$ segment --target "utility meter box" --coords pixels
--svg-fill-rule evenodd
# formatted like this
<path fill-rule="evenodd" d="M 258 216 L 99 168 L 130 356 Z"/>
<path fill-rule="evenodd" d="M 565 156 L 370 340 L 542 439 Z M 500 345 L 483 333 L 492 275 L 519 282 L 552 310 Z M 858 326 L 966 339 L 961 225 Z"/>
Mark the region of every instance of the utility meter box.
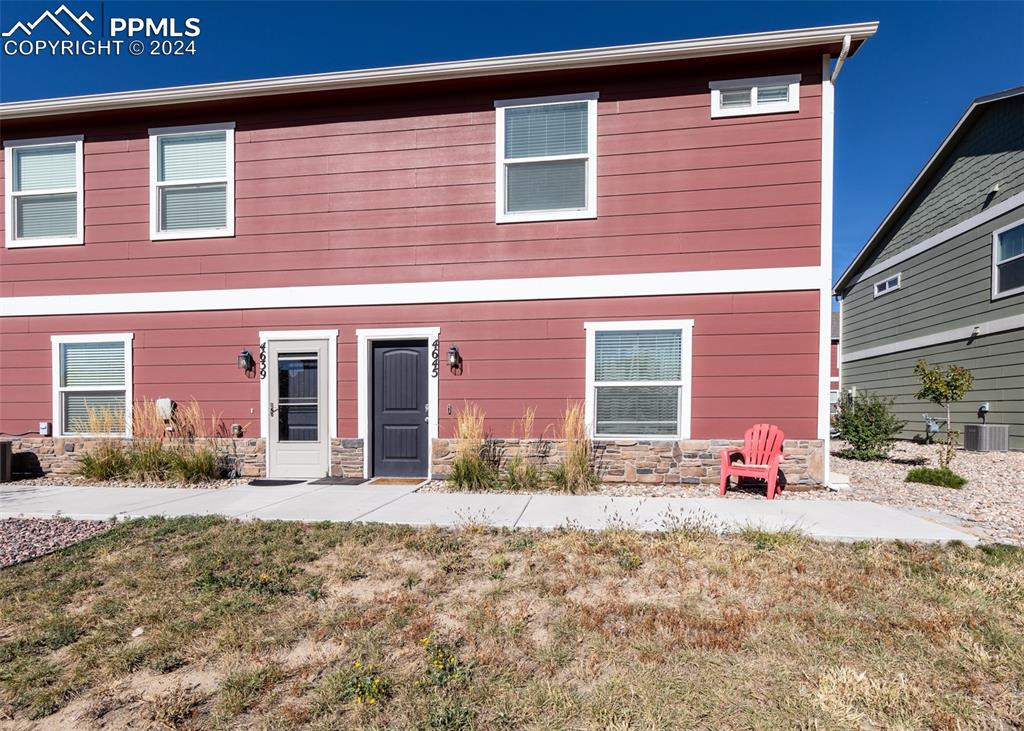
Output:
<path fill-rule="evenodd" d="M 155 401 L 158 416 L 165 421 L 170 421 L 173 417 L 176 404 L 171 398 L 160 398 Z"/>

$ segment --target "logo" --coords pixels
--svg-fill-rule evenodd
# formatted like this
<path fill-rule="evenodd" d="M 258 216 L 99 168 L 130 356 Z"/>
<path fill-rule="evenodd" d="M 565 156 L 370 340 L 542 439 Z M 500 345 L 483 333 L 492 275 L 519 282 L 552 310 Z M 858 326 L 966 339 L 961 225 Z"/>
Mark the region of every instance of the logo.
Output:
<path fill-rule="evenodd" d="M 49 20 L 67 36 L 71 37 L 72 33 L 65 24 L 61 22 L 60 17 L 63 16 L 68 25 L 74 24 L 88 35 L 92 36 L 92 30 L 82 21 L 87 20 L 91 22 L 95 20 L 94 16 L 87 11 L 77 17 L 66 5 L 62 4 L 57 10 L 52 12 L 48 10 L 44 11 L 37 19 L 27 24 L 21 21 L 16 22 L 10 29 L 2 33 L 2 37 L 11 37 L 20 32 L 26 36 L 31 36 L 34 30 L 45 20 Z"/>

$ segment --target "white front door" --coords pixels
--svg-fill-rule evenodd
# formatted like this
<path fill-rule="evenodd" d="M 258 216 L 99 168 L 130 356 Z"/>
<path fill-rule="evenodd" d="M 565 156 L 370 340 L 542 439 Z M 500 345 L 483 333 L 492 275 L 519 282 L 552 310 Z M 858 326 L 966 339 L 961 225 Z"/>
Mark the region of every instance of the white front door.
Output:
<path fill-rule="evenodd" d="M 272 341 L 267 344 L 269 391 L 267 422 L 268 478 L 320 478 L 328 475 L 330 446 L 328 396 L 328 340 L 310 340 Z"/>

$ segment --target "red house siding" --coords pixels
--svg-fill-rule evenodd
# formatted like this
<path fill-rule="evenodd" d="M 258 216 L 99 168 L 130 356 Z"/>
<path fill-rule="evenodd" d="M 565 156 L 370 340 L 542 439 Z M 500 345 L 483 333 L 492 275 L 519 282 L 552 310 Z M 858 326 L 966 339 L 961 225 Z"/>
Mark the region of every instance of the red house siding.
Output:
<path fill-rule="evenodd" d="M 357 436 L 356 328 L 440 326 L 442 350 L 457 341 L 465 361 L 461 376 L 441 367 L 439 389 L 440 437 L 452 436 L 453 422 L 446 405 L 457 412 L 465 400 L 480 404 L 487 414 L 487 427 L 494 436 L 511 436 L 513 423 L 527 405 L 537 406 L 537 431 L 556 423 L 568 399 L 583 399 L 585 375 L 584 321 L 693 318 L 692 438 L 737 437 L 754 421 L 768 420 L 780 425 L 790 438 L 812 439 L 816 437 L 819 292 L 733 294 L 364 307 L 33 317 L 0 319 L 4 345 L 0 368 L 0 423 L 4 432 L 35 432 L 40 421 L 51 421 L 51 334 L 133 332 L 134 387 L 135 399 L 169 397 L 182 402 L 197 398 L 208 414 L 219 413 L 225 424 L 247 424 L 246 434 L 259 435 L 259 382 L 236 369 L 235 358 L 241 348 L 257 349 L 259 330 L 338 328 L 338 436 Z"/>
<path fill-rule="evenodd" d="M 818 265 L 820 261 L 821 119 L 820 56 L 791 54 L 703 63 L 692 62 L 580 72 L 545 79 L 495 78 L 461 83 L 238 102 L 192 108 L 155 108 L 74 119 L 4 122 L 5 139 L 84 132 L 85 246 L 0 250 L 0 296 L 15 296 L 449 280 Z M 598 219 L 495 225 L 494 174 L 495 99 L 581 91 L 598 91 Z M 235 121 L 236 234 L 233 238 L 149 241 L 148 128 L 209 121 Z M 710 119 L 709 80 L 753 75 L 800 72 L 802 78 L 799 113 Z"/>

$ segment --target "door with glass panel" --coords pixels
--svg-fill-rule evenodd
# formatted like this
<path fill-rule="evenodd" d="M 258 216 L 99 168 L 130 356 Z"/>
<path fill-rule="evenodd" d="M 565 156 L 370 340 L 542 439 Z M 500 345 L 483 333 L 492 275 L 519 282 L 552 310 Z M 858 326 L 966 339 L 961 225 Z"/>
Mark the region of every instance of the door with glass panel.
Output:
<path fill-rule="evenodd" d="M 328 344 L 326 340 L 305 340 L 301 341 L 270 341 L 267 345 L 269 390 L 268 413 L 263 416 L 268 419 L 268 478 L 317 478 L 326 476 L 329 471 L 328 373 Z"/>

